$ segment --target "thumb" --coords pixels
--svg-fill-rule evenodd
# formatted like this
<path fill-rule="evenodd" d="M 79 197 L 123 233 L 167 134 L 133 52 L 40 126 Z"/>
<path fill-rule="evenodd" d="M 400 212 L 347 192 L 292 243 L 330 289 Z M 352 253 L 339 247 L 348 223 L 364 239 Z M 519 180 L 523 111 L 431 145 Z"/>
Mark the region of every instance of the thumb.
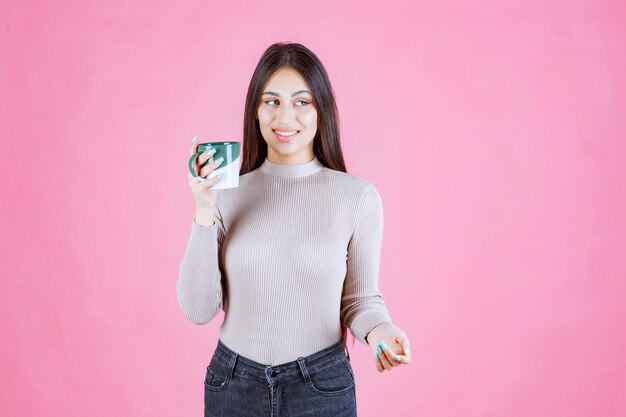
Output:
<path fill-rule="evenodd" d="M 409 339 L 403 334 L 396 336 L 396 340 L 400 346 L 401 346 L 404 353 L 406 354 L 410 354 Z"/>

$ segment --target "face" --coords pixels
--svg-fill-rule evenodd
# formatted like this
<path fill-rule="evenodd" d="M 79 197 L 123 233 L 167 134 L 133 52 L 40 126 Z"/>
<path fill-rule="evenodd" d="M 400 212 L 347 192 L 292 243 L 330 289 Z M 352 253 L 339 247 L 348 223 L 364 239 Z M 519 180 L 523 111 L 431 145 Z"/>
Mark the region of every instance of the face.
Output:
<path fill-rule="evenodd" d="M 296 70 L 283 68 L 274 73 L 268 81 L 263 91 L 257 113 L 261 133 L 268 146 L 268 154 L 267 159 L 274 163 L 295 164 L 308 162 L 313 159 L 313 140 L 317 131 L 317 111 L 313 102 L 313 96 L 303 77 Z"/>

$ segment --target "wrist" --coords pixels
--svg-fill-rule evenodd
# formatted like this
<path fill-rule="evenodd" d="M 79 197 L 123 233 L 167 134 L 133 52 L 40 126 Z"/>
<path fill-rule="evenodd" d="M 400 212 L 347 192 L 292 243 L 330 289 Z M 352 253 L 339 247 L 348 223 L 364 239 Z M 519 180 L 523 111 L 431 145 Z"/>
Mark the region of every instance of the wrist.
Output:
<path fill-rule="evenodd" d="M 392 324 L 388 322 L 381 322 L 375 326 L 366 334 L 365 339 L 368 344 L 369 344 L 369 339 L 368 339 L 372 333 L 375 333 L 378 328 L 387 324 Z"/>
<path fill-rule="evenodd" d="M 215 222 L 214 209 L 213 207 L 203 208 L 199 208 L 197 207 L 195 211 L 194 218 L 194 222 L 202 226 L 212 226 Z"/>

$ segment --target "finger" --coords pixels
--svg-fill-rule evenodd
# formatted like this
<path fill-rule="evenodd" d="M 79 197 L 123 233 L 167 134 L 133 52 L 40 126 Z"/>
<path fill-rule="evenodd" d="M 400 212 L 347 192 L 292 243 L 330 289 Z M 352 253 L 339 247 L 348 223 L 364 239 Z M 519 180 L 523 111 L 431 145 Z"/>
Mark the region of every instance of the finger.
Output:
<path fill-rule="evenodd" d="M 200 178 L 202 177 L 192 175 L 188 170 L 187 175 L 187 177 L 191 185 L 192 181 L 200 181 L 200 182 L 204 180 L 206 178 Z"/>
<path fill-rule="evenodd" d="M 388 370 L 393 368 L 393 366 L 387 357 L 383 350 L 382 346 L 381 346 L 383 342 L 382 342 L 377 346 L 377 350 L 379 357 L 380 361 L 385 369 Z"/>
<path fill-rule="evenodd" d="M 193 175 L 191 172 L 187 171 L 187 176 L 189 184 L 191 184 L 198 181 L 204 180 L 205 179 L 198 176 Z"/>
<path fill-rule="evenodd" d="M 394 340 L 400 348 L 400 352 L 397 354 L 401 359 L 401 363 L 409 363 L 411 358 L 410 351 L 410 344 L 408 338 L 404 332 L 395 336 Z"/>
<path fill-rule="evenodd" d="M 205 177 L 219 166 L 220 166 L 223 161 L 223 157 L 222 159 L 221 157 L 216 160 L 215 160 L 201 168 L 200 172 L 202 177 Z"/>
<path fill-rule="evenodd" d="M 387 346 L 385 341 L 381 341 L 379 344 L 385 357 L 391 366 L 399 366 L 401 363 L 401 357 L 397 354 L 389 347 Z"/>
<path fill-rule="evenodd" d="M 196 162 L 196 167 L 195 171 L 198 176 L 195 176 L 188 172 L 187 176 L 191 184 L 191 180 L 195 180 L 202 181 L 206 179 L 208 174 L 216 168 L 215 164 L 211 163 L 203 167 L 198 171 L 199 165 L 205 160 L 209 158 L 207 155 L 206 157 L 204 153 L 198 157 L 197 161 L 201 160 L 201 163 Z M 213 166 L 213 168 L 210 167 Z"/>
<path fill-rule="evenodd" d="M 210 178 L 206 177 L 198 176 L 193 176 L 190 172 L 187 177 L 188 177 L 188 183 L 194 191 L 208 188 L 216 183 L 219 176 L 215 176 Z"/>
<path fill-rule="evenodd" d="M 410 356 L 410 345 L 408 341 L 408 340 L 402 344 L 403 348 L 403 352 L 405 356 L 406 355 Z"/>
<path fill-rule="evenodd" d="M 212 187 L 212 186 L 216 184 L 220 181 L 222 177 L 221 176 L 222 174 L 209 178 L 207 178 L 201 185 L 203 188 L 208 189 Z"/>
<path fill-rule="evenodd" d="M 216 184 L 221 181 L 223 174 L 222 174 L 207 178 L 199 178 L 195 180 L 190 180 L 190 184 L 192 188 L 192 190 L 197 191 L 201 191 L 208 190 Z"/>
<path fill-rule="evenodd" d="M 402 348 L 404 354 L 404 349 L 409 347 L 409 342 L 408 338 L 405 333 L 401 332 L 403 333 L 398 334 L 394 337 L 394 341 Z"/>
<path fill-rule="evenodd" d="M 195 168 L 196 172 L 198 172 L 203 168 L 207 166 L 206 161 L 210 159 L 216 152 L 217 150 L 213 148 L 200 154 L 196 160 L 195 164 Z"/>
<path fill-rule="evenodd" d="M 195 176 L 190 173 L 189 172 L 188 178 L 190 178 L 190 180 L 193 180 L 201 182 L 208 178 L 207 177 L 206 174 L 204 175 L 203 176 L 201 170 L 200 172 L 196 172 L 197 174 L 197 176 Z"/>
<path fill-rule="evenodd" d="M 410 356 L 404 355 L 399 355 L 401 359 L 401 364 L 408 364 L 412 361 L 411 360 Z"/>
<path fill-rule="evenodd" d="M 195 135 L 192 139 L 192 145 L 190 151 L 190 156 L 194 155 L 197 151 L 198 143 L 197 138 Z"/>
<path fill-rule="evenodd" d="M 408 364 L 412 361 L 411 360 L 410 350 L 409 353 L 407 353 L 399 354 L 398 356 L 400 359 L 400 363 L 403 364 Z"/>
<path fill-rule="evenodd" d="M 410 350 L 409 353 L 401 353 L 397 355 L 396 355 L 398 359 L 397 360 L 398 365 L 403 364 L 408 364 L 412 361 L 411 360 Z"/>
<path fill-rule="evenodd" d="M 206 151 L 197 157 L 195 161 L 195 169 L 197 173 L 199 167 L 215 153 L 217 149 L 212 148 L 208 152 Z M 192 145 L 190 149 L 190 156 L 192 156 L 198 152 L 198 144 L 197 137 L 194 136 L 192 140 Z"/>
<path fill-rule="evenodd" d="M 408 339 L 405 334 L 401 336 L 397 337 L 396 338 L 396 339 L 400 345 L 402 350 L 400 356 L 402 359 L 402 363 L 406 364 L 410 362 L 411 358 L 410 348 L 410 344 Z"/>
<path fill-rule="evenodd" d="M 380 360 L 378 352 L 374 352 L 374 355 L 375 365 L 378 372 L 383 372 L 384 370 L 384 368 Z"/>

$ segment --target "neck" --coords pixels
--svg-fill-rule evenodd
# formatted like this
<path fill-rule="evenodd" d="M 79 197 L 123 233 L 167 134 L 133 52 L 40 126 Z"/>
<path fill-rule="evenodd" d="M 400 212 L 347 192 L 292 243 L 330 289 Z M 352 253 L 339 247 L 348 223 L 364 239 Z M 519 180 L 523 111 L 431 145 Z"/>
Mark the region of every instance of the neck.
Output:
<path fill-rule="evenodd" d="M 312 160 L 304 163 L 292 164 L 288 164 L 272 162 L 266 158 L 260 167 L 260 171 L 270 175 L 282 177 L 301 177 L 311 175 L 318 172 L 323 168 L 323 164 L 314 156 Z"/>

